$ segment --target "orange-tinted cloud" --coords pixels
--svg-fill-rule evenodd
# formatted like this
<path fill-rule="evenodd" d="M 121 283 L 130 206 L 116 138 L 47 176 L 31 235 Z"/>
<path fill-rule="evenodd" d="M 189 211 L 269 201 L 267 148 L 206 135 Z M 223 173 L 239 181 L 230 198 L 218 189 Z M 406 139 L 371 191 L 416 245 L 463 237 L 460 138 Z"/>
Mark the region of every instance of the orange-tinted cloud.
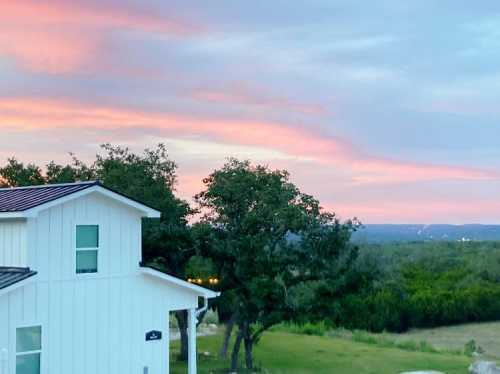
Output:
<path fill-rule="evenodd" d="M 103 46 L 108 30 L 132 30 L 162 33 L 172 35 L 187 35 L 201 31 L 198 27 L 171 19 L 125 6 L 108 6 L 88 1 L 72 1 L 0 0 L 0 54 L 9 57 L 22 68 L 37 72 L 60 73 L 67 73 L 80 70 L 97 62 L 104 50 Z"/>
<path fill-rule="evenodd" d="M 363 154 L 351 145 L 329 135 L 306 129 L 287 126 L 276 122 L 260 122 L 254 121 L 201 119 L 169 113 L 148 111 L 108 106 L 91 105 L 66 101 L 46 100 L 19 98 L 1 98 L 0 103 L 0 127 L 32 132 L 41 129 L 78 129 L 87 128 L 131 130 L 142 129 L 146 132 L 150 129 L 160 132 L 163 136 L 194 139 L 265 148 L 279 151 L 298 160 L 313 162 L 320 168 L 335 168 L 345 170 L 351 175 L 354 184 L 392 183 L 433 180 L 487 180 L 500 178 L 500 173 L 486 170 L 438 165 L 429 165 L 386 159 Z"/>

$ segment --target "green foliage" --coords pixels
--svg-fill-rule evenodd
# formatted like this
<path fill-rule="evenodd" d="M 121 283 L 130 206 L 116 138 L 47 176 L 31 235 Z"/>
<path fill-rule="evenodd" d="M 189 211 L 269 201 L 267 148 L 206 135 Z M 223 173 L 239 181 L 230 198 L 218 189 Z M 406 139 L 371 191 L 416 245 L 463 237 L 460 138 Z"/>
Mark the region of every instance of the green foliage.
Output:
<path fill-rule="evenodd" d="M 247 353 L 260 338 L 262 333 L 274 325 L 283 321 L 304 319 L 311 311 L 323 304 L 322 293 L 338 293 L 346 285 L 350 268 L 357 254 L 356 250 L 348 244 L 351 232 L 355 229 L 355 222 L 340 223 L 333 213 L 324 212 L 316 199 L 303 193 L 290 182 L 288 173 L 283 170 L 271 170 L 267 166 L 253 165 L 249 162 L 231 159 L 220 169 L 215 171 L 203 181 L 207 188 L 195 197 L 203 214 L 201 225 L 211 229 L 202 231 L 203 243 L 200 247 L 202 255 L 212 258 L 219 273 L 223 295 L 219 302 L 229 309 L 236 321 L 240 334 L 244 339 Z M 240 349 L 237 343 L 233 349 Z"/>
<path fill-rule="evenodd" d="M 320 322 L 316 323 L 309 322 L 301 324 L 288 322 L 279 324 L 272 327 L 270 331 L 278 331 L 291 333 L 296 334 L 310 335 L 319 336 L 325 336 L 330 329 L 324 321 Z"/>
<path fill-rule="evenodd" d="M 386 331 L 401 332 L 413 328 L 422 328 L 474 322 L 497 320 L 500 313 L 500 283 L 494 265 L 500 257 L 500 243 L 409 243 L 400 244 L 368 246 L 361 249 L 362 258 L 377 255 L 379 274 L 363 284 L 358 293 L 344 295 L 340 301 L 339 312 L 328 317 L 333 324 L 352 329 L 363 329 L 376 332 Z"/>
<path fill-rule="evenodd" d="M 475 351 L 476 353 L 477 347 L 476 343 L 474 339 L 469 340 L 464 346 L 464 354 L 470 356 L 472 356 Z"/>
<path fill-rule="evenodd" d="M 45 184 L 45 180 L 41 168 L 33 164 L 28 164 L 26 165 L 14 158 L 10 158 L 5 166 L 0 168 L 0 187 L 5 187 L 24 186 Z"/>
<path fill-rule="evenodd" d="M 207 278 L 212 277 L 216 274 L 216 270 L 213 262 L 210 258 L 204 257 L 198 255 L 194 255 L 196 256 L 191 257 L 187 263 L 185 272 L 187 277 L 192 278 L 200 278 L 204 280 L 209 279 Z"/>

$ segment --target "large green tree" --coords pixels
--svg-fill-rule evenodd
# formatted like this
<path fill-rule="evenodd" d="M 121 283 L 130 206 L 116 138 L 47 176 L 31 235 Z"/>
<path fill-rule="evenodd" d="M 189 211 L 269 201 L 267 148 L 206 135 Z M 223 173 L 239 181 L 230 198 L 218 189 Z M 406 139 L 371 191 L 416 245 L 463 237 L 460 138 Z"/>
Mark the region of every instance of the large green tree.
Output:
<path fill-rule="evenodd" d="M 206 256 L 212 258 L 219 272 L 223 294 L 221 301 L 230 306 L 232 313 L 231 319 L 237 327 L 236 337 L 232 351 L 231 370 L 237 369 L 240 346 L 244 343 L 246 367 L 253 369 L 253 347 L 265 331 L 277 323 L 304 318 L 308 308 L 303 306 L 317 303 L 323 289 L 335 289 L 340 292 L 357 253 L 355 248 L 349 245 L 350 235 L 356 227 L 356 222 L 341 223 L 332 213 L 324 212 L 318 201 L 311 196 L 303 193 L 290 181 L 288 172 L 281 170 L 272 170 L 266 166 L 254 166 L 248 161 L 230 159 L 223 167 L 204 179 L 205 190 L 197 195 L 196 199 L 203 214 L 201 224 L 210 226 L 213 232 L 210 237 L 211 245 L 205 246 Z"/>

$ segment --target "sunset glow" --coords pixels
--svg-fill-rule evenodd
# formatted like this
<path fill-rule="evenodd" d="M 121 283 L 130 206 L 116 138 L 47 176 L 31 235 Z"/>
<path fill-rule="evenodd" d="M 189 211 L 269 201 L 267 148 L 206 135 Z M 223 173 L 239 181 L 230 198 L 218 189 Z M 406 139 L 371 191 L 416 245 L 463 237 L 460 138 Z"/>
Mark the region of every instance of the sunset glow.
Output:
<path fill-rule="evenodd" d="M 287 7 L 283 2 L 264 2 L 257 8 L 249 2 L 222 2 L 205 7 L 197 1 L 69 1 L 0 0 L 0 160 L 15 156 L 21 160 L 44 164 L 52 160 L 66 162 L 70 151 L 85 160 L 97 153 L 99 143 L 122 144 L 138 151 L 162 141 L 179 167 L 178 195 L 189 200 L 202 186 L 201 179 L 231 155 L 290 170 L 294 182 L 345 218 L 356 216 L 366 223 L 405 222 L 432 223 L 500 223 L 500 128 L 498 102 L 500 83 L 498 37 L 500 33 L 500 5 L 483 13 L 471 5 L 446 0 L 433 7 L 432 15 L 419 1 L 403 6 L 389 0 L 384 6 L 346 4 L 339 6 L 328 1 L 313 3 L 298 1 Z M 452 17 L 440 17 L 450 6 L 455 9 Z M 390 29 L 384 20 L 393 19 Z"/>

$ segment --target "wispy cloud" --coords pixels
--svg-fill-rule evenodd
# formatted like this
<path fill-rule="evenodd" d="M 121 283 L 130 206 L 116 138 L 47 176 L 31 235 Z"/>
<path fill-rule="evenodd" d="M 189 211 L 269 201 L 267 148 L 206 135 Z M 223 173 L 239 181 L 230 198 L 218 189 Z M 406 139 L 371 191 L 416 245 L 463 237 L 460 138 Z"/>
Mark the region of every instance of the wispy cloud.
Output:
<path fill-rule="evenodd" d="M 185 36 L 202 32 L 200 27 L 180 20 L 129 6 L 114 6 L 84 1 L 53 1 L 18 0 L 14 1 L 0 0 L 0 54 L 12 59 L 19 67 L 32 71 L 56 74 L 75 72 L 85 68 L 97 67 L 98 63 L 105 56 L 108 33 L 112 31 L 135 31 L 157 33 L 173 36 Z"/>
<path fill-rule="evenodd" d="M 83 128 L 134 130 L 141 127 L 146 133 L 151 128 L 165 136 L 184 139 L 199 139 L 236 145 L 257 147 L 274 150 L 298 159 L 313 160 L 323 167 L 336 167 L 348 169 L 353 173 L 353 184 L 394 183 L 428 180 L 487 180 L 500 178 L 500 173 L 493 171 L 391 160 L 364 154 L 348 143 L 324 133 L 309 129 L 293 127 L 282 123 L 268 122 L 209 119 L 202 119 L 162 112 L 156 112 L 108 106 L 91 105 L 65 101 L 58 101 L 17 98 L 5 98 L 0 100 L 0 127 L 32 133 L 40 129 L 65 128 L 81 129 Z"/>
<path fill-rule="evenodd" d="M 341 201 L 328 202 L 324 205 L 326 209 L 337 212 L 343 218 L 350 218 L 354 212 L 359 217 L 368 219 L 368 223 L 372 222 L 387 223 L 402 223 L 434 224 L 438 223 L 461 224 L 475 222 L 481 222 L 495 224 L 500 224 L 497 213 L 500 209 L 500 203 L 486 200 L 479 201 L 444 199 L 441 200 L 429 199 L 424 200 L 417 198 L 413 200 L 397 201 L 390 198 L 385 200 L 381 199 L 370 200 L 362 203 L 345 203 Z"/>
<path fill-rule="evenodd" d="M 252 110 L 261 110 L 273 112 L 293 112 L 306 115 L 323 116 L 327 113 L 327 108 L 321 104 L 306 103 L 288 98 L 284 95 L 279 96 L 270 94 L 261 89 L 257 90 L 242 82 L 229 85 L 225 87 L 212 89 L 208 90 L 203 88 L 196 90 L 190 95 L 197 101 L 219 104 L 228 107 L 246 108 Z"/>

